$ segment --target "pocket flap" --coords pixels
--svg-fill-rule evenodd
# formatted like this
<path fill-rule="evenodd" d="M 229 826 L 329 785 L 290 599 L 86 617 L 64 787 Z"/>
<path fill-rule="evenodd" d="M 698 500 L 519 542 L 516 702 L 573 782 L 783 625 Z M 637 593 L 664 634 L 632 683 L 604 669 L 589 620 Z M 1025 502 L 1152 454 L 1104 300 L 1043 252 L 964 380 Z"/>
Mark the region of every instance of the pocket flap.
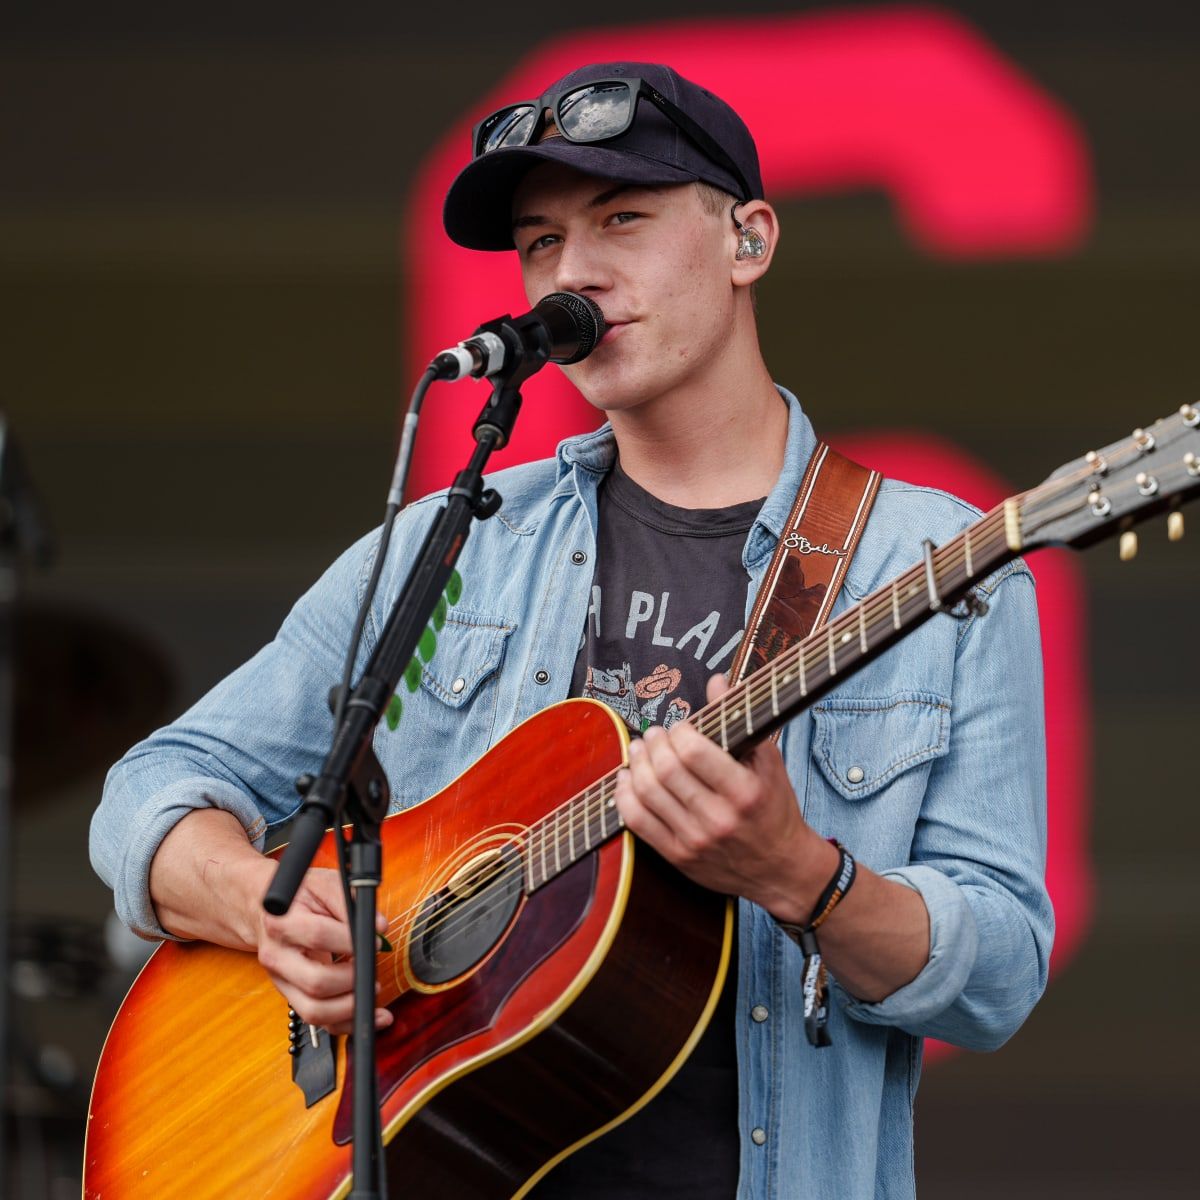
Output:
<path fill-rule="evenodd" d="M 448 613 L 442 629 L 436 633 L 436 647 L 421 671 L 421 686 L 449 706 L 459 708 L 469 703 L 482 683 L 500 667 L 507 639 L 515 627 L 515 623 L 457 608 Z"/>
<path fill-rule="evenodd" d="M 846 800 L 859 800 L 869 796 L 902 772 L 945 754 L 948 750 L 950 706 L 945 698 L 929 693 L 907 692 L 884 697 L 828 697 L 813 707 L 814 727 L 812 755 L 829 784 Z"/>

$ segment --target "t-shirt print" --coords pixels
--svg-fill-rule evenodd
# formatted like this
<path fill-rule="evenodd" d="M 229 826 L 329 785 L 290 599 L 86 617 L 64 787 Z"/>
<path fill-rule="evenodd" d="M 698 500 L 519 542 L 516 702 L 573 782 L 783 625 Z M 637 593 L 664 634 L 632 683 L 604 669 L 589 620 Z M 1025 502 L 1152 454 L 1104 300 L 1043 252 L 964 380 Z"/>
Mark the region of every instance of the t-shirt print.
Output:
<path fill-rule="evenodd" d="M 762 500 L 720 509 L 682 509 L 662 502 L 630 480 L 616 464 L 600 490 L 597 559 L 588 611 L 572 682 L 572 694 L 600 701 L 616 711 L 633 734 L 641 734 L 654 723 L 668 729 L 704 705 L 706 680 L 714 673 L 727 671 L 744 632 L 748 579 L 741 557 L 746 538 Z"/>

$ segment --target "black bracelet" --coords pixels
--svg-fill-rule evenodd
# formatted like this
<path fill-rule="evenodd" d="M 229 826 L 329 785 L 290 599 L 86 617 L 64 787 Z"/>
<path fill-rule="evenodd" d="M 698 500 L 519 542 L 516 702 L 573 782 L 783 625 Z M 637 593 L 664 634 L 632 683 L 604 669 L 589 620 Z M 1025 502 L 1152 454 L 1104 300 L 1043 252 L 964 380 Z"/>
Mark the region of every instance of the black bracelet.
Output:
<path fill-rule="evenodd" d="M 806 1035 L 810 1044 L 818 1048 L 830 1045 L 831 1039 L 826 1028 L 828 1016 L 827 993 L 827 974 L 819 948 L 816 931 L 848 893 L 856 877 L 856 862 L 845 848 L 833 838 L 828 840 L 839 850 L 840 857 L 838 867 L 820 896 L 807 923 L 800 925 L 777 920 L 777 924 L 801 949 L 804 956 L 803 977 L 804 1016 Z"/>

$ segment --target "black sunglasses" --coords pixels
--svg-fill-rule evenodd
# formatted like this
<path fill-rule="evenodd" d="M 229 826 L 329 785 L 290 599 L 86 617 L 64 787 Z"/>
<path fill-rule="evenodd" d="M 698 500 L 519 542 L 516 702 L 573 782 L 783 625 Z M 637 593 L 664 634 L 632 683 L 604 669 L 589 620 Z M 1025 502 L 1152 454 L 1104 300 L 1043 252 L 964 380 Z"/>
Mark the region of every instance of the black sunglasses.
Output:
<path fill-rule="evenodd" d="M 741 187 L 741 200 L 752 199 L 751 190 L 743 174 L 731 158 L 709 134 L 681 109 L 641 78 L 632 77 L 627 79 L 599 81 L 544 95 L 539 99 L 510 104 L 492 113 L 476 125 L 473 132 L 473 155 L 477 158 L 499 149 L 527 146 L 542 132 L 548 110 L 560 135 L 574 143 L 591 143 L 618 137 L 631 127 L 639 100 L 644 97 L 678 127 L 709 159 L 729 172 Z"/>

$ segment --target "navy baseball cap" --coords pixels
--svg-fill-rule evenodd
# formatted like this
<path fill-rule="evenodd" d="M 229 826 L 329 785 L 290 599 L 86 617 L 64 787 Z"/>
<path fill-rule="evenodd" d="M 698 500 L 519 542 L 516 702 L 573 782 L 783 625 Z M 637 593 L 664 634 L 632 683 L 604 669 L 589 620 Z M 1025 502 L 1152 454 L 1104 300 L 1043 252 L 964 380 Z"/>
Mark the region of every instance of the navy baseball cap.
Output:
<path fill-rule="evenodd" d="M 663 64 L 621 62 L 585 65 L 557 81 L 538 98 L 505 106 L 480 122 L 473 132 L 473 160 L 460 172 L 449 189 L 444 208 L 444 227 L 452 240 L 470 249 L 512 250 L 512 198 L 521 180 L 537 164 L 551 160 L 612 181 L 658 186 L 703 181 L 744 200 L 763 197 L 757 149 L 746 125 L 726 102 Z"/>

